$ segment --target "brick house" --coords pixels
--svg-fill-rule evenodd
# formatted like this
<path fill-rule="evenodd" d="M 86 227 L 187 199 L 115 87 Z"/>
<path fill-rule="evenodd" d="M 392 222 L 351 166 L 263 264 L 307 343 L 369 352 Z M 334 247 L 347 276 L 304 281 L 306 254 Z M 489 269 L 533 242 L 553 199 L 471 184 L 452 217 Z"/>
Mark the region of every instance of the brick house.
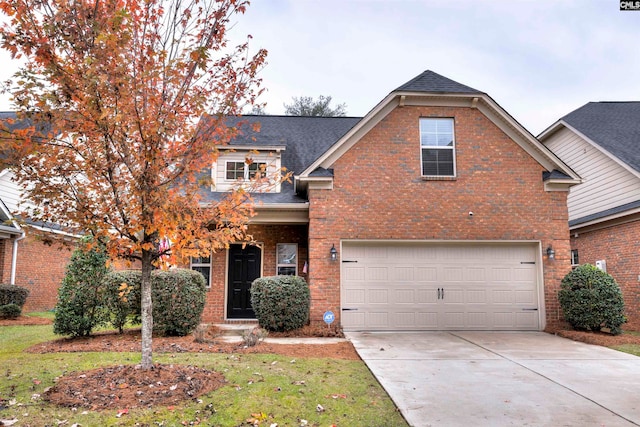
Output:
<path fill-rule="evenodd" d="M 583 178 L 584 183 L 572 188 L 568 196 L 569 228 L 571 235 L 572 265 L 588 263 L 596 265 L 610 273 L 621 286 L 630 329 L 640 328 L 640 250 L 637 245 L 640 240 L 640 151 L 638 147 L 640 140 L 640 102 L 590 102 L 558 120 L 539 136 L 540 140 Z"/>
<path fill-rule="evenodd" d="M 55 306 L 59 287 L 65 274 L 65 269 L 71 257 L 71 248 L 54 243 L 61 239 L 73 242 L 75 237 L 54 226 L 27 221 L 16 221 L 16 215 L 20 210 L 21 192 L 17 183 L 13 181 L 13 175 L 10 170 L 0 168 L 0 284 L 13 284 L 27 288 L 30 292 L 22 312 L 50 310 Z M 0 113 L 0 120 L 15 119 L 15 113 Z"/>
<path fill-rule="evenodd" d="M 60 238 L 74 240 L 74 236 L 44 225 L 27 222 L 19 224 L 11 214 L 17 211 L 16 200 L 13 195 L 18 193 L 17 185 L 11 180 L 11 172 L 6 169 L 0 172 L 0 283 L 7 284 L 13 284 L 27 288 L 30 293 L 23 308 L 23 312 L 51 310 L 57 302 L 57 293 L 65 273 L 65 269 L 71 257 L 71 248 L 60 245 L 56 243 Z"/>
<path fill-rule="evenodd" d="M 567 198 L 570 187 L 580 182 L 580 177 L 517 122 L 488 95 L 427 70 L 390 93 L 363 118 L 339 118 L 271 116 L 247 116 L 228 120 L 261 124 L 259 133 L 246 126 L 212 167 L 213 186 L 206 196 L 215 201 L 232 185 L 249 178 L 259 168 L 276 171 L 282 166 L 293 172 L 292 182 L 255 195 L 257 213 L 248 230 L 258 244 L 254 246 L 231 245 L 230 250 L 192 261 L 192 267 L 206 274 L 210 287 L 203 320 L 213 322 L 248 320 L 254 316 L 249 300 L 249 285 L 258 276 L 295 273 L 306 277 L 312 293 L 311 321 L 321 323 L 324 311 L 333 311 L 345 330 L 540 330 L 562 318 L 556 296 L 560 280 L 571 269 Z"/>

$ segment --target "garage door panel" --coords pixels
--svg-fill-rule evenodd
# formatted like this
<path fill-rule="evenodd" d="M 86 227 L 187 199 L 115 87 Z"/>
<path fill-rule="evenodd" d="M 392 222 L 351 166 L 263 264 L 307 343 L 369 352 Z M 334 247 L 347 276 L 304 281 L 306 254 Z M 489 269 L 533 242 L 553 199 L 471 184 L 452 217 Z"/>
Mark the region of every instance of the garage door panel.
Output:
<path fill-rule="evenodd" d="M 370 289 L 367 295 L 367 302 L 370 304 L 382 304 L 386 305 L 390 303 L 389 298 L 389 289 Z"/>
<path fill-rule="evenodd" d="M 514 293 L 515 299 L 515 303 L 519 305 L 524 305 L 537 306 L 537 301 L 536 295 L 533 291 L 527 290 L 520 291 L 515 291 Z"/>
<path fill-rule="evenodd" d="M 343 291 L 343 305 L 349 306 L 358 305 L 362 305 L 366 304 L 366 293 L 367 293 L 366 289 L 355 289 L 350 289 Z"/>
<path fill-rule="evenodd" d="M 415 293 L 416 298 L 415 299 L 416 304 L 438 304 L 438 296 L 437 292 L 435 288 L 431 289 L 426 289 L 417 289 Z"/>
<path fill-rule="evenodd" d="M 389 276 L 388 271 L 390 267 L 368 267 L 365 272 L 365 280 L 370 281 L 389 281 Z"/>
<path fill-rule="evenodd" d="M 420 282 L 437 282 L 437 267 L 414 267 L 415 275 L 415 281 Z"/>
<path fill-rule="evenodd" d="M 539 247 L 535 244 L 466 244 L 414 244 L 358 242 L 343 242 L 342 259 L 350 261 L 342 264 L 342 290 L 343 326 L 346 330 L 411 330 L 458 329 L 539 330 L 538 298 L 536 257 Z"/>
<path fill-rule="evenodd" d="M 464 269 L 464 282 L 468 283 L 472 282 L 476 282 L 483 283 L 486 281 L 486 269 L 483 267 L 469 267 Z"/>
<path fill-rule="evenodd" d="M 442 270 L 443 276 L 440 280 L 444 283 L 458 282 L 462 282 L 464 278 L 464 269 L 461 267 L 456 267 L 450 266 L 452 267 L 443 267 Z"/>

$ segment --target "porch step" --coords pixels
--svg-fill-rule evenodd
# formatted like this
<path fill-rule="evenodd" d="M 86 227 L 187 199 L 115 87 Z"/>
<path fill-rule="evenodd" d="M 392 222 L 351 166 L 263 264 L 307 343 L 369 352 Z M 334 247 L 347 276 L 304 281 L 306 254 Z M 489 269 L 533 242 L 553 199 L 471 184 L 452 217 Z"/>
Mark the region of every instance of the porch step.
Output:
<path fill-rule="evenodd" d="M 241 322 L 236 322 L 217 324 L 212 325 L 216 327 L 222 332 L 222 335 L 231 336 L 242 336 L 244 332 L 252 329 L 258 325 L 258 321 L 245 321 Z"/>

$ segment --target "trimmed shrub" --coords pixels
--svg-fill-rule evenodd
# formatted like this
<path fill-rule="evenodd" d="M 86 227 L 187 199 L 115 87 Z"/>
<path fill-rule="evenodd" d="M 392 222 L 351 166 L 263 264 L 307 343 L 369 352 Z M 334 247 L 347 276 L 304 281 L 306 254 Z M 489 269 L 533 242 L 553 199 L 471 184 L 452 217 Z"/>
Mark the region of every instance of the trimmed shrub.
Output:
<path fill-rule="evenodd" d="M 19 305 L 12 303 L 11 304 L 1 305 L 0 308 L 0 319 L 17 319 L 21 314 L 22 309 Z"/>
<path fill-rule="evenodd" d="M 559 293 L 559 300 L 565 318 L 574 329 L 584 330 L 599 331 L 604 327 L 609 328 L 613 335 L 621 334 L 621 325 L 626 322 L 622 292 L 619 286 L 612 276 L 590 264 L 585 264 L 576 268 L 565 276 L 562 281 Z"/>
<path fill-rule="evenodd" d="M 269 331 L 283 332 L 300 328 L 308 322 L 310 309 L 310 293 L 309 288 L 305 280 L 298 276 L 289 276 L 283 275 L 258 278 L 252 283 L 251 292 L 251 302 L 260 326 Z"/>
<path fill-rule="evenodd" d="M 128 321 L 134 324 L 140 324 L 139 308 L 140 304 L 140 296 L 139 292 L 141 275 L 139 271 L 111 271 L 105 277 L 103 282 L 105 290 L 104 295 L 104 304 L 109 313 L 109 323 L 121 333 L 124 331 L 124 327 Z"/>
<path fill-rule="evenodd" d="M 153 320 L 154 331 L 167 336 L 183 336 L 193 332 L 200 322 L 206 299 L 206 286 L 204 277 L 199 272 L 186 269 L 176 269 L 168 271 L 154 270 L 151 275 L 152 286 Z M 110 273 L 105 280 L 107 289 L 109 310 L 113 311 L 111 321 L 114 326 L 119 328 L 124 326 L 128 316 L 132 316 L 134 323 L 140 323 L 141 303 L 141 271 L 121 271 Z"/>
<path fill-rule="evenodd" d="M 0 306 L 14 304 L 22 308 L 24 305 L 29 294 L 29 290 L 25 288 L 19 286 L 6 284 L 0 284 Z"/>
<path fill-rule="evenodd" d="M 55 333 L 60 335 L 83 336 L 89 335 L 94 328 L 106 324 L 109 318 L 108 313 L 104 307 L 103 301 L 104 287 L 102 282 L 108 271 L 106 264 L 108 259 L 104 245 L 97 245 L 90 249 L 83 247 L 76 249 L 73 253 L 58 293 L 58 299 L 55 309 L 55 315 L 53 327 Z M 88 237 L 83 243 L 90 243 Z"/>
<path fill-rule="evenodd" d="M 177 269 L 168 271 L 152 271 L 152 278 L 153 286 L 152 293 L 154 329 L 163 335 L 174 336 L 185 336 L 192 332 L 200 322 L 206 299 L 206 283 L 203 275 L 197 271 L 186 269 Z"/>

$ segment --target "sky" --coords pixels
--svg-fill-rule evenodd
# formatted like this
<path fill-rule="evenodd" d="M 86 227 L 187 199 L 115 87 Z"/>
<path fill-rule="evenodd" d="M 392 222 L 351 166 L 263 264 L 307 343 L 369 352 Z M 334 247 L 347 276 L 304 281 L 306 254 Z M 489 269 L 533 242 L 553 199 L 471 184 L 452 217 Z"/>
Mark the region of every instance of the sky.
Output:
<path fill-rule="evenodd" d="M 332 96 L 334 104 L 345 103 L 348 116 L 364 116 L 393 90 L 424 71 L 429 70 L 486 93 L 535 136 L 563 116 L 590 101 L 640 101 L 640 11 L 620 11 L 620 0 L 253 0 L 245 14 L 238 16 L 230 34 L 239 41 L 247 34 L 252 34 L 252 49 L 264 48 L 268 49 L 267 66 L 260 72 L 266 91 L 260 100 L 267 103 L 266 113 L 284 114 L 284 103 L 290 103 L 294 96 Z M 18 65 L 4 52 L 0 52 L 0 82 L 9 78 Z M 0 111 L 12 110 L 7 94 L 0 96 Z"/>

